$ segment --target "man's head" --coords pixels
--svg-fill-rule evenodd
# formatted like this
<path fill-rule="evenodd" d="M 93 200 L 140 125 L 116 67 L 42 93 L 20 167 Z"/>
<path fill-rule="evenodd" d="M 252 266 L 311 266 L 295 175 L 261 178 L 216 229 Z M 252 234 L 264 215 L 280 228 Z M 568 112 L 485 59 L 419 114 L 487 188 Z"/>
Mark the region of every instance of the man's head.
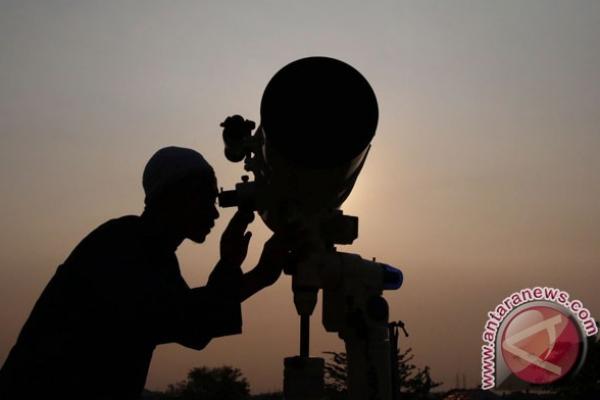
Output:
<path fill-rule="evenodd" d="M 214 170 L 201 154 L 191 149 L 172 146 L 160 149 L 149 160 L 144 170 L 143 176 L 146 210 L 166 218 L 170 228 L 178 231 L 184 238 L 188 238 L 197 243 L 203 242 L 219 215 L 215 205 L 217 194 L 217 183 Z"/>

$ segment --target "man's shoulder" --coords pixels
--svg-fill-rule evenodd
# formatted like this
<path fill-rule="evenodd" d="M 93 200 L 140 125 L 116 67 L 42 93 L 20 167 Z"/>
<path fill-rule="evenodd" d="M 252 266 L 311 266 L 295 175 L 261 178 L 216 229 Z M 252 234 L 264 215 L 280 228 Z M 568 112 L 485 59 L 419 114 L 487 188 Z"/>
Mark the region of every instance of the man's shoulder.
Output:
<path fill-rule="evenodd" d="M 133 215 L 128 215 L 109 220 L 100 225 L 87 235 L 75 248 L 67 260 L 91 255 L 96 258 L 117 253 L 121 253 L 135 250 L 138 246 L 140 234 L 140 217 Z"/>
<path fill-rule="evenodd" d="M 89 241 L 106 241 L 110 242 L 121 243 L 136 239 L 140 233 L 140 229 L 141 221 L 139 216 L 131 215 L 127 215 L 117 218 L 111 219 L 100 225 L 84 238 L 82 242 Z"/>
<path fill-rule="evenodd" d="M 126 215 L 118 218 L 111 219 L 105 222 L 92 231 L 88 236 L 98 236 L 100 237 L 108 235 L 112 237 L 115 235 L 132 235 L 138 234 L 140 230 L 141 218 L 135 215 Z"/>

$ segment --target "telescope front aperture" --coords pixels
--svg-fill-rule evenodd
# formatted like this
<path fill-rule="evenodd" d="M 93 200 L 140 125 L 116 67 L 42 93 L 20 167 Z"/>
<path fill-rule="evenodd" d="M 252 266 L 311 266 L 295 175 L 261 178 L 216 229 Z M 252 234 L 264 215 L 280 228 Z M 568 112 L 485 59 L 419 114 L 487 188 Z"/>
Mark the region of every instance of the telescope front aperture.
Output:
<path fill-rule="evenodd" d="M 375 134 L 378 117 L 377 101 L 374 92 L 366 79 L 353 67 L 341 61 L 326 57 L 308 57 L 290 63 L 277 72 L 268 84 L 264 92 L 261 103 L 261 124 L 267 140 L 282 156 L 299 165 L 311 168 L 326 168 L 342 164 L 353 159 L 366 149 Z"/>

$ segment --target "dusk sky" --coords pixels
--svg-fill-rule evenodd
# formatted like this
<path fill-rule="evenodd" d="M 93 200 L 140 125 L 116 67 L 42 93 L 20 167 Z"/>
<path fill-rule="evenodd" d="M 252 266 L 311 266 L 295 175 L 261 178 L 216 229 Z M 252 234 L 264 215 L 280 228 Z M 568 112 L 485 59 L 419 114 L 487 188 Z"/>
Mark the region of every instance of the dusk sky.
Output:
<path fill-rule="evenodd" d="M 597 319 L 600 315 L 600 1 L 391 1 L 370 3 L 355 1 L 265 1 L 241 2 L 175 1 L 0 1 L 0 330 L 0 365 L 4 361 L 40 293 L 61 262 L 87 233 L 108 219 L 143 211 L 142 171 L 147 160 L 160 146 L 175 145 L 198 149 L 215 168 L 221 187 L 232 188 L 243 172 L 242 166 L 225 160 L 219 123 L 236 112 L 258 122 L 260 100 L 266 84 L 277 70 L 295 59 L 315 55 L 335 57 L 352 65 L 369 80 L 378 98 L 380 119 L 367 162 L 351 196 L 342 207 L 345 213 L 360 216 L 359 240 L 342 249 L 400 267 L 406 276 L 403 288 L 387 295 L 393 319 L 404 320 L 410 335 L 400 346 L 413 348 L 417 366 L 431 366 L 433 378 L 453 387 L 456 373 L 465 373 L 469 387 L 479 383 L 481 336 L 487 313 L 512 292 L 537 285 L 562 288 L 581 300 Z M 145 386 L 157 390 L 184 378 L 193 366 L 239 366 L 255 392 L 282 389 L 283 358 L 297 354 L 299 323 L 293 304 L 289 276 L 243 303 L 244 334 L 216 339 L 200 352 L 174 344 L 157 347 Z M 183 275 L 191 286 L 203 285 L 218 257 L 218 239 L 234 211 L 226 209 L 204 245 L 185 242 L 177 251 Z M 321 327 L 319 304 L 312 320 L 312 355 L 343 350 L 343 342 Z M 253 267 L 270 232 L 258 217 L 249 229 L 254 232 L 244 269 Z"/>

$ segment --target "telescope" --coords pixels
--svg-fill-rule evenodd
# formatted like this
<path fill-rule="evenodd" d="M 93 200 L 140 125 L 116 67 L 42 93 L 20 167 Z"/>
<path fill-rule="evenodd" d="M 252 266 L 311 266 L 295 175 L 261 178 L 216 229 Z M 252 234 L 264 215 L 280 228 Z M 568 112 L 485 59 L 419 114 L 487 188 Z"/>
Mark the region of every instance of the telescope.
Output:
<path fill-rule="evenodd" d="M 287 400 L 304 399 L 320 399 L 323 395 L 323 359 L 309 356 L 309 326 L 319 290 L 323 291 L 323 325 L 328 332 L 336 332 L 345 342 L 348 364 L 348 399 L 395 399 L 397 391 L 392 388 L 391 352 L 388 331 L 388 304 L 382 296 L 382 290 L 395 290 L 401 286 L 403 278 L 400 270 L 374 260 L 365 260 L 360 255 L 338 251 L 336 245 L 350 245 L 358 236 L 358 217 L 345 215 L 340 207 L 350 194 L 366 161 L 377 126 L 378 108 L 376 96 L 368 81 L 353 67 L 339 60 L 326 57 L 308 57 L 291 62 L 276 73 L 266 86 L 261 100 L 259 125 L 238 115 L 228 117 L 222 124 L 226 158 L 234 163 L 244 161 L 244 169 L 255 176 L 244 175 L 234 190 L 220 191 L 218 198 L 220 207 L 237 207 L 255 210 L 272 231 L 284 233 L 291 226 L 299 224 L 306 228 L 303 249 L 296 249 L 301 255 L 294 264 L 286 266 L 284 273 L 291 275 L 295 306 L 300 318 L 300 355 L 284 359 L 284 396 Z"/>

